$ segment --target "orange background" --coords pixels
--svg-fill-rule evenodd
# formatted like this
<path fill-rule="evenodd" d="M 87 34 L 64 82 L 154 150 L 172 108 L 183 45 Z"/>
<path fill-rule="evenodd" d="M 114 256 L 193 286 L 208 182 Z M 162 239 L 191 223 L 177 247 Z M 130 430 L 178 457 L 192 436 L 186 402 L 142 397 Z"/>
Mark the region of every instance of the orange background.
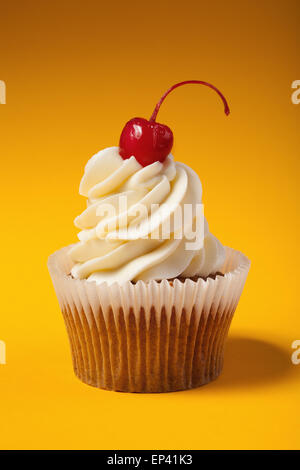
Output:
<path fill-rule="evenodd" d="M 291 83 L 300 77 L 300 8 L 298 0 L 228 1 L 166 0 L 146 2 L 136 1 L 23 1 L 1 2 L 0 25 L 0 77 L 7 85 L 7 104 L 0 107 L 1 199 L 1 288 L 0 337 L 7 345 L 7 365 L 0 365 L 0 448 L 137 449 L 300 448 L 299 411 L 300 366 L 291 364 L 291 342 L 300 338 L 300 318 L 298 294 L 299 249 L 299 132 L 300 106 L 291 103 Z M 171 126 L 175 134 L 174 157 L 196 169 L 203 183 L 205 210 L 212 232 L 225 244 L 241 250 L 252 260 L 252 267 L 230 332 L 223 375 L 214 383 L 199 389 L 169 394 L 141 395 L 101 391 L 80 383 L 73 374 L 67 336 L 46 265 L 48 254 L 75 241 L 74 217 L 82 211 L 85 202 L 77 193 L 85 162 L 100 149 L 117 144 L 121 130 L 126 121 L 135 116 L 149 117 L 159 97 L 172 84 L 185 79 L 207 80 L 220 88 L 228 99 L 232 113 L 226 118 L 219 98 L 209 89 L 193 85 L 178 89 L 164 102 L 158 120 Z"/>

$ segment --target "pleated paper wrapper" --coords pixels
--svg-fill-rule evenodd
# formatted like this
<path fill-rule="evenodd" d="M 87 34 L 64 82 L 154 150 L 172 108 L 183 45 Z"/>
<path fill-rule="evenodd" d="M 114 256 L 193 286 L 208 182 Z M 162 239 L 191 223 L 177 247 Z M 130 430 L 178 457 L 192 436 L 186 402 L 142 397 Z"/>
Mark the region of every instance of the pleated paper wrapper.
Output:
<path fill-rule="evenodd" d="M 221 274 L 214 278 L 191 280 L 156 281 L 118 284 L 109 285 L 73 279 L 70 273 L 72 263 L 67 254 L 70 247 L 66 247 L 51 255 L 48 262 L 49 270 L 63 315 L 69 338 L 75 374 L 85 383 L 104 389 L 128 392 L 164 392 L 188 389 L 205 384 L 217 378 L 222 370 L 225 340 L 250 267 L 250 261 L 240 252 L 226 247 L 226 259 Z"/>

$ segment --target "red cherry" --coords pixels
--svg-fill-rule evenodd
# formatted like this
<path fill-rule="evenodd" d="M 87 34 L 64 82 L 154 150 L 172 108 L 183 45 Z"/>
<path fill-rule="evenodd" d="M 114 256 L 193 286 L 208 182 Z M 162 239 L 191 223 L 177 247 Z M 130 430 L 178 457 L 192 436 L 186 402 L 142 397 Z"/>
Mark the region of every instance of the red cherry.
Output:
<path fill-rule="evenodd" d="M 120 148 L 120 154 L 124 160 L 134 155 L 136 159 L 143 167 L 158 161 L 163 162 L 170 152 L 173 145 L 173 134 L 170 128 L 164 124 L 160 124 L 155 121 L 161 105 L 169 93 L 177 87 L 187 84 L 201 84 L 209 87 L 216 91 L 221 98 L 224 104 L 224 111 L 227 116 L 230 112 L 228 104 L 225 98 L 217 88 L 207 82 L 195 80 L 190 80 L 175 84 L 168 90 L 165 93 L 157 104 L 149 121 L 143 118 L 134 118 L 127 122 L 121 134 L 119 146 Z"/>
<path fill-rule="evenodd" d="M 156 161 L 163 162 L 170 152 L 173 145 L 173 134 L 171 130 L 168 126 L 144 119 L 145 118 L 134 118 L 127 122 L 122 132 L 120 139 L 120 154 L 124 160 L 134 155 L 136 159 L 142 166 L 146 166 Z"/>

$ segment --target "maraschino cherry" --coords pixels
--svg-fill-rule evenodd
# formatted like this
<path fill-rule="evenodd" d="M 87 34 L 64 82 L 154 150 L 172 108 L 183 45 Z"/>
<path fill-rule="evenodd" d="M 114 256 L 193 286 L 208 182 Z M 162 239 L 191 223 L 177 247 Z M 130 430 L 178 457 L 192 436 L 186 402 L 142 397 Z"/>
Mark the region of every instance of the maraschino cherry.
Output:
<path fill-rule="evenodd" d="M 157 161 L 163 162 L 170 152 L 173 145 L 173 134 L 171 129 L 167 126 L 156 122 L 156 118 L 161 105 L 169 93 L 176 88 L 188 84 L 199 84 L 207 86 L 215 90 L 222 100 L 224 104 L 224 111 L 227 116 L 230 112 L 228 104 L 224 96 L 216 87 L 209 83 L 197 80 L 191 80 L 178 83 L 174 85 L 168 90 L 164 94 L 156 105 L 152 115 L 149 120 L 142 118 L 134 118 L 127 122 L 121 134 L 119 146 L 121 155 L 123 159 L 128 159 L 133 155 L 142 166 L 146 166 Z"/>

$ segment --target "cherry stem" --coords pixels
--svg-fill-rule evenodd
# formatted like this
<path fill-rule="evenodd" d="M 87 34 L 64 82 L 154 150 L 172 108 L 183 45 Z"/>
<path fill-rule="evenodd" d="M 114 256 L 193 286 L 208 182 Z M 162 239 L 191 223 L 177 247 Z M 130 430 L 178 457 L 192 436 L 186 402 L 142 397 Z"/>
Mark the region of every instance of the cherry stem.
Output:
<path fill-rule="evenodd" d="M 151 122 L 155 122 L 160 107 L 167 96 L 168 94 L 176 88 L 187 84 L 199 84 L 204 85 L 216 91 L 216 92 L 221 98 L 224 104 L 224 111 L 227 116 L 230 112 L 230 110 L 227 102 L 224 96 L 223 95 L 216 87 L 209 83 L 204 81 L 194 80 L 190 80 L 186 81 L 180 82 L 174 85 L 164 93 L 159 102 L 157 103 L 149 121 Z"/>

